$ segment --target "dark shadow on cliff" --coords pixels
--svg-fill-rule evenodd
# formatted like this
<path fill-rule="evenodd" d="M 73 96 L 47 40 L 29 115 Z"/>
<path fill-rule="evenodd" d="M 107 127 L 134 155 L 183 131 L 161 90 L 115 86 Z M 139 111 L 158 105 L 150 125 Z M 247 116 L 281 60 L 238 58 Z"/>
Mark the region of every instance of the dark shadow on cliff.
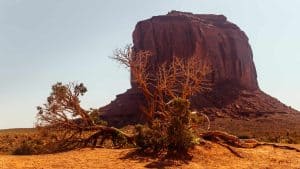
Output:
<path fill-rule="evenodd" d="M 143 95 L 137 91 L 133 92 L 132 93 L 133 89 L 129 89 L 128 91 L 122 94 L 118 95 L 116 99 L 109 104 L 104 107 L 100 108 L 100 112 L 105 112 L 101 115 L 104 120 L 108 121 L 109 125 L 112 125 L 118 127 L 122 127 L 128 125 L 132 125 L 144 122 L 143 114 L 140 108 L 143 105 L 145 105 L 145 101 Z M 240 92 L 242 89 L 239 85 L 233 84 L 229 82 L 224 82 L 226 83 L 219 84 L 207 90 L 196 95 L 191 98 L 191 104 L 193 109 L 200 110 L 207 108 L 216 108 L 221 109 L 225 107 L 230 104 L 234 103 L 236 99 L 238 99 Z"/>
<path fill-rule="evenodd" d="M 236 99 L 238 99 L 240 92 L 242 89 L 241 87 L 235 84 L 228 82 L 224 82 L 224 83 L 216 85 L 206 91 L 200 93 L 192 97 L 191 100 L 192 107 L 198 110 L 200 109 L 207 108 L 218 108 L 220 109 L 225 107 L 230 104 L 234 103 Z"/>

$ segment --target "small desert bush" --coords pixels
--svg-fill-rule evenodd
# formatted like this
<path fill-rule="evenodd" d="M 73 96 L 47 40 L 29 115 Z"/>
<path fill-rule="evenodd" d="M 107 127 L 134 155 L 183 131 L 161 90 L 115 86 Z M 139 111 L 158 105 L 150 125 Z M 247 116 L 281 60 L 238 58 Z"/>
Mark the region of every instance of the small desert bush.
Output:
<path fill-rule="evenodd" d="M 136 138 L 136 142 L 139 147 L 144 151 L 149 151 L 155 153 L 160 152 L 166 150 L 170 154 L 179 154 L 183 153 L 183 154 L 187 153 L 188 149 L 194 145 L 197 141 L 191 126 L 191 113 L 189 109 L 189 101 L 184 99 L 178 98 L 174 98 L 169 104 L 169 108 L 170 112 L 168 113 L 167 117 L 163 119 L 159 118 L 153 120 L 151 125 L 143 125 L 145 126 L 140 125 L 136 126 L 138 134 Z"/>
<path fill-rule="evenodd" d="M 0 132 L 0 153 L 5 154 L 12 154 L 17 148 L 21 146 L 25 140 L 31 140 L 35 138 L 38 134 L 37 134 L 36 130 L 32 129 L 13 129 L 15 130 L 3 131 Z"/>
<path fill-rule="evenodd" d="M 14 155 L 30 155 L 34 154 L 35 151 L 34 150 L 32 146 L 27 143 L 22 143 L 20 146 L 15 149 L 12 153 Z"/>
<path fill-rule="evenodd" d="M 142 151 L 147 152 L 153 153 L 157 153 L 161 151 L 166 148 L 167 144 L 167 135 L 163 125 L 160 120 L 154 120 L 152 125 L 151 128 L 147 125 L 138 125 L 137 124 L 136 129 L 138 133 L 136 137 L 136 143 L 139 148 L 141 148 Z"/>
<path fill-rule="evenodd" d="M 53 131 L 48 128 L 41 128 L 37 127 L 35 133 L 30 135 L 23 135 L 15 136 L 15 138 L 17 137 L 14 142 L 10 152 L 11 154 L 16 155 L 25 155 L 42 154 L 46 154 L 58 152 L 66 150 L 66 147 L 61 147 L 63 141 L 61 136 L 62 134 L 56 131 Z"/>
<path fill-rule="evenodd" d="M 168 140 L 168 150 L 170 153 L 185 152 L 192 146 L 193 146 L 193 141 L 194 137 L 193 132 L 190 127 L 191 117 L 191 113 L 189 109 L 190 104 L 188 100 L 177 98 L 170 103 L 171 115 L 170 123 L 167 130 Z"/>
<path fill-rule="evenodd" d="M 12 153 L 14 155 L 28 155 L 39 154 L 42 148 L 42 142 L 38 140 L 25 140 L 27 141 L 23 141 Z"/>

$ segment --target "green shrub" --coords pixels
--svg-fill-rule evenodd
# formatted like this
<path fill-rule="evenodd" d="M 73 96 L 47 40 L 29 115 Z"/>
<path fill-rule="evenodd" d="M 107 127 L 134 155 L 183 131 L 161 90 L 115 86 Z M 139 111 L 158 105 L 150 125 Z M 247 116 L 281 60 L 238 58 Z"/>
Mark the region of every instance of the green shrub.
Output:
<path fill-rule="evenodd" d="M 136 126 L 138 134 L 136 138 L 136 143 L 144 152 L 145 150 L 156 153 L 166 149 L 169 154 L 176 154 L 187 153 L 188 149 L 194 145 L 197 141 L 195 135 L 194 137 L 194 132 L 191 128 L 191 113 L 189 109 L 189 101 L 185 99 L 177 98 L 171 101 L 168 105 L 169 107 L 169 111 L 167 117 L 163 119 L 156 119 L 152 121 L 151 125 L 143 125 L 145 126 L 140 125 Z"/>
<path fill-rule="evenodd" d="M 170 107 L 171 112 L 170 114 L 171 120 L 170 118 L 170 123 L 168 127 L 168 149 L 169 153 L 186 153 L 188 149 L 192 146 L 193 146 L 193 141 L 194 137 L 193 132 L 190 128 L 191 117 L 191 113 L 189 109 L 190 104 L 188 100 L 179 98 L 178 98 L 171 100 Z"/>
<path fill-rule="evenodd" d="M 149 126 L 145 125 L 137 125 L 136 128 L 138 134 L 136 137 L 136 142 L 137 146 L 141 148 L 142 151 L 147 152 L 153 153 L 157 153 L 161 151 L 166 148 L 167 142 L 167 136 L 164 129 L 160 120 L 154 120 L 152 125 L 151 128 Z"/>

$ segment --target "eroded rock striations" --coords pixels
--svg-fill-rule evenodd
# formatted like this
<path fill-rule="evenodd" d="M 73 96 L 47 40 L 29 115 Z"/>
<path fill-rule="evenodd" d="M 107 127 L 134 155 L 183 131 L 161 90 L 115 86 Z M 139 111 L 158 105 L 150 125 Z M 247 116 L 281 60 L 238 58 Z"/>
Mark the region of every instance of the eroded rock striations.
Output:
<path fill-rule="evenodd" d="M 286 106 L 277 100 L 264 93 L 259 89 L 252 51 L 245 33 L 237 26 L 227 20 L 225 16 L 221 15 L 202 15 L 176 11 L 172 11 L 166 15 L 158 16 L 138 22 L 133 33 L 133 38 L 134 50 L 148 50 L 152 52 L 153 56 L 150 61 L 157 64 L 171 59 L 173 56 L 184 57 L 199 56 L 203 65 L 210 65 L 213 73 L 211 79 L 213 91 L 196 95 L 192 98 L 192 107 L 207 114 L 213 119 L 219 117 L 243 118 L 258 117 L 276 113 L 282 113 L 284 114 L 295 113 L 296 111 Z M 140 122 L 142 115 L 139 107 L 143 102 L 143 96 L 139 91 L 134 82 L 131 82 L 132 88 L 124 93 L 117 96 L 116 100 L 113 101 L 108 105 L 99 109 L 103 112 L 102 116 L 111 123 L 115 125 Z"/>

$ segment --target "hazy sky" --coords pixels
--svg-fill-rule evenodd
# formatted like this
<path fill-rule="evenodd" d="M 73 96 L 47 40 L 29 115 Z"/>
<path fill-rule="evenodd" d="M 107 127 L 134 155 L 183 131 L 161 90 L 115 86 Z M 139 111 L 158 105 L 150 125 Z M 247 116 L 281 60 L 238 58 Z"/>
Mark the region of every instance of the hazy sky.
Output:
<path fill-rule="evenodd" d="M 82 98 L 84 107 L 99 107 L 108 103 L 115 98 L 115 95 L 126 91 L 129 86 L 129 73 L 117 64 L 108 58 L 114 49 L 123 46 L 128 43 L 132 42 L 131 35 L 136 23 L 140 20 L 146 19 L 154 15 L 161 15 L 173 10 L 179 10 L 196 13 L 204 13 L 223 14 L 247 33 L 253 50 L 255 62 L 258 74 L 258 79 L 261 89 L 295 108 L 300 109 L 300 15 L 299 10 L 300 0 L 199 0 L 83 0 L 0 0 L 0 128 L 33 127 L 35 121 L 36 107 L 44 102 L 49 94 L 51 85 L 58 81 L 64 82 L 75 81 L 85 83 L 88 88 L 88 94 Z"/>

